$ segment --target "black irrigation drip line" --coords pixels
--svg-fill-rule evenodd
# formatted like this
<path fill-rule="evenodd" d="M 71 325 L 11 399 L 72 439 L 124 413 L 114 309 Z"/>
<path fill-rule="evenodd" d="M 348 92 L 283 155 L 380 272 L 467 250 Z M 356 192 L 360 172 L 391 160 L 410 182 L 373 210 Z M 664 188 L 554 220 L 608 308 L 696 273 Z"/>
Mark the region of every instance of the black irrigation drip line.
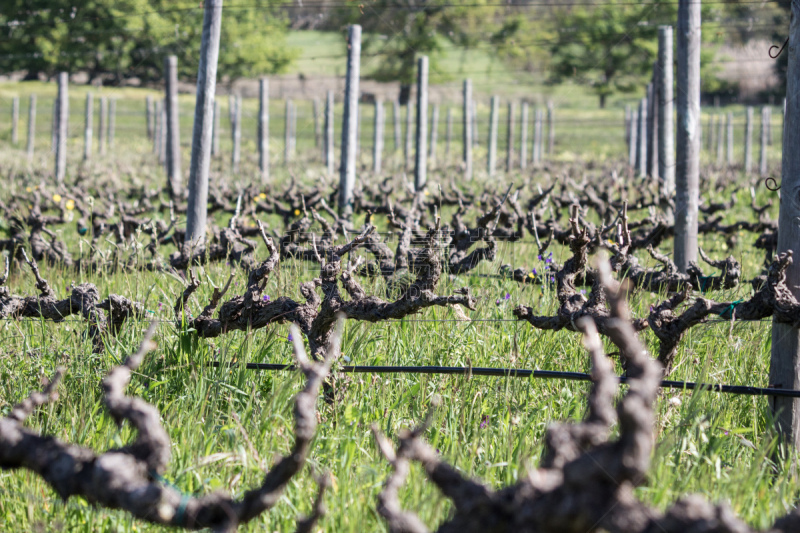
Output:
<path fill-rule="evenodd" d="M 507 368 L 427 366 L 375 366 L 347 365 L 340 367 L 339 371 L 346 373 L 401 374 L 453 375 L 552 379 L 591 382 L 591 374 L 576 372 L 538 370 Z M 697 389 L 737 395 L 760 396 L 775 396 L 800 398 L 800 390 L 755 387 L 739 385 L 716 384 L 669 380 L 662 380 L 659 385 L 663 388 L 693 390 Z M 293 364 L 246 363 L 245 368 L 250 370 L 269 371 L 292 371 L 298 368 Z M 212 362 L 208 365 L 215 368 L 226 367 L 236 367 L 240 363 L 230 363 Z M 618 376 L 620 383 L 626 384 L 630 378 L 626 376 Z"/>

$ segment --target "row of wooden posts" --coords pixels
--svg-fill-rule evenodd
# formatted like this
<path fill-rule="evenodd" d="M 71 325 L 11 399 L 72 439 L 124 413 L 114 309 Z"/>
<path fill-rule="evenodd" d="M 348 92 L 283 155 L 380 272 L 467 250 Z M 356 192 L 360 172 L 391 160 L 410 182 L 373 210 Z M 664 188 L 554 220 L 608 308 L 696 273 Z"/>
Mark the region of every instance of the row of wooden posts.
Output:
<path fill-rule="evenodd" d="M 651 83 L 646 91 L 648 95 L 640 100 L 638 109 L 632 109 L 629 104 L 625 110 L 625 140 L 628 152 L 628 165 L 640 177 L 650 176 L 655 179 L 659 178 L 657 145 L 658 133 L 658 115 L 653 113 L 654 101 Z M 716 165 L 735 165 L 734 150 L 734 115 L 730 111 L 724 114 L 709 114 L 707 129 L 707 150 L 712 154 L 716 149 Z M 759 174 L 765 177 L 768 173 L 768 158 L 767 149 L 772 143 L 771 107 L 761 106 L 761 119 L 759 165 Z M 748 174 L 752 173 L 753 155 L 754 107 L 747 106 L 745 117 L 743 170 Z M 703 126 L 698 124 L 698 134 L 703 145 Z"/>

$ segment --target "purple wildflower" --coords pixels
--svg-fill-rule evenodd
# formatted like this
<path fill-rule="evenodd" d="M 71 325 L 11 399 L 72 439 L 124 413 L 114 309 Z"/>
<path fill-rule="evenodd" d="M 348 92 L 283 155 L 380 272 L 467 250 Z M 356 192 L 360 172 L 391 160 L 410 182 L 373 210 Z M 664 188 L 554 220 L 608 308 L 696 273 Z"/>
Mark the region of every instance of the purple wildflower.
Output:
<path fill-rule="evenodd" d="M 537 271 L 536 268 L 533 268 L 532 273 L 535 275 L 537 275 Z"/>
<path fill-rule="evenodd" d="M 510 294 L 508 293 L 506 293 L 504 298 L 505 300 L 509 300 L 510 298 Z"/>
<path fill-rule="evenodd" d="M 489 416 L 487 415 L 483 415 L 480 424 L 480 429 L 481 429 L 485 428 L 488 424 Z"/>
<path fill-rule="evenodd" d="M 293 337 L 291 333 L 289 333 L 287 337 L 287 341 L 291 342 L 293 341 Z"/>
<path fill-rule="evenodd" d="M 584 289 L 580 289 L 580 294 L 586 294 L 586 290 Z"/>
<path fill-rule="evenodd" d="M 552 275 L 550 278 L 550 282 L 555 282 L 555 279 Z"/>
<path fill-rule="evenodd" d="M 650 311 L 651 313 L 654 312 L 654 306 L 652 305 L 650 305 Z"/>
<path fill-rule="evenodd" d="M 496 305 L 500 305 L 501 302 L 500 299 L 496 299 Z"/>
<path fill-rule="evenodd" d="M 545 259 L 545 263 L 548 264 L 552 263 L 552 259 L 553 258 L 549 257 Z"/>
<path fill-rule="evenodd" d="M 162 304 L 163 306 L 162 302 L 158 302 L 158 307 L 161 308 L 162 308 Z"/>
<path fill-rule="evenodd" d="M 263 297 L 263 301 L 265 302 L 269 302 L 270 300 L 270 299 L 269 295 L 264 295 Z"/>
<path fill-rule="evenodd" d="M 543 259 L 541 254 L 540 253 L 537 257 L 539 261 L 543 261 L 541 260 Z"/>

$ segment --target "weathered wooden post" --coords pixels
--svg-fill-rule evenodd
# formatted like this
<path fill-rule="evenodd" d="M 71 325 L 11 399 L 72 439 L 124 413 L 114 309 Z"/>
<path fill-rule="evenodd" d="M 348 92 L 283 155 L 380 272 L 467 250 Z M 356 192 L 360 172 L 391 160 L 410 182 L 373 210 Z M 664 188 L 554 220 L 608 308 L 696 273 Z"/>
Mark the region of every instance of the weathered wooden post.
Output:
<path fill-rule="evenodd" d="M 787 288 L 796 298 L 800 298 L 800 259 L 798 252 L 800 238 L 800 152 L 796 149 L 800 143 L 800 57 L 797 50 L 800 45 L 800 6 L 792 2 L 789 34 L 788 57 L 786 118 L 783 128 L 784 133 L 782 155 L 780 209 L 778 223 L 778 239 L 777 254 L 794 251 L 794 259 L 785 272 Z M 800 330 L 792 325 L 778 322 L 773 318 L 771 356 L 769 383 L 770 388 L 787 389 L 800 389 Z M 770 402 L 776 428 L 782 437 L 783 443 L 796 449 L 800 448 L 800 400 L 796 398 L 780 397 L 771 397 Z M 785 456 L 794 456 L 788 452 Z"/>
<path fill-rule="evenodd" d="M 746 174 L 750 174 L 752 170 L 752 147 L 753 125 L 753 120 L 754 112 L 753 107 L 749 106 L 746 109 L 745 143 L 744 166 L 744 170 Z"/>
<path fill-rule="evenodd" d="M 100 97 L 99 108 L 100 114 L 99 118 L 98 131 L 99 155 L 106 155 L 106 137 L 108 118 L 108 97 Z"/>
<path fill-rule="evenodd" d="M 412 141 L 413 121 L 414 118 L 413 107 L 411 100 L 409 100 L 406 106 L 406 124 L 404 150 L 405 169 L 408 173 L 412 169 L 413 149 Z"/>
<path fill-rule="evenodd" d="M 542 113 L 541 109 L 534 109 L 534 130 L 532 152 L 532 162 L 535 166 L 542 161 L 543 132 Z"/>
<path fill-rule="evenodd" d="M 647 171 L 647 134 L 646 130 L 647 124 L 647 98 L 645 97 L 639 103 L 638 115 L 637 134 L 639 145 L 637 148 L 637 175 L 642 178 L 646 177 Z"/>
<path fill-rule="evenodd" d="M 211 156 L 215 157 L 220 155 L 221 112 L 221 108 L 219 100 L 215 96 L 213 110 L 213 124 Z"/>
<path fill-rule="evenodd" d="M 727 142 L 727 162 L 728 166 L 733 166 L 734 162 L 734 136 L 733 113 L 728 111 L 727 116 L 727 132 L 726 136 Z"/>
<path fill-rule="evenodd" d="M 548 101 L 547 106 L 548 137 L 548 141 L 547 150 L 548 155 L 552 155 L 554 153 L 555 137 L 554 109 L 554 105 L 552 101 Z"/>
<path fill-rule="evenodd" d="M 472 87 L 471 80 L 467 79 L 463 82 L 462 124 L 463 135 L 463 160 L 465 171 L 465 178 L 469 180 L 472 179 L 473 172 L 472 165 L 472 148 L 473 144 L 472 137 L 472 116 Z"/>
<path fill-rule="evenodd" d="M 146 117 L 146 131 L 148 140 L 152 140 L 154 132 L 153 123 L 153 99 L 151 95 L 146 95 L 146 112 L 145 110 Z"/>
<path fill-rule="evenodd" d="M 632 113 L 631 109 L 630 104 L 626 104 L 625 108 L 624 127 L 625 139 L 626 147 L 630 150 L 631 130 L 631 121 Z"/>
<path fill-rule="evenodd" d="M 58 93 L 57 97 L 58 103 L 57 108 L 58 112 L 57 123 L 57 136 L 55 160 L 55 176 L 57 184 L 61 185 L 63 183 L 66 173 L 67 143 L 69 109 L 68 88 L 68 76 L 67 72 L 60 72 L 58 75 Z"/>
<path fill-rule="evenodd" d="M 88 161 L 91 157 L 92 150 L 93 132 L 92 128 L 93 122 L 93 96 L 91 92 L 88 92 L 86 96 L 85 105 L 84 145 L 84 150 L 83 157 L 84 161 Z"/>
<path fill-rule="evenodd" d="M 646 86 L 646 99 L 645 103 L 646 107 L 646 117 L 645 130 L 646 140 L 645 163 L 645 175 L 651 174 L 652 164 L 654 160 L 654 153 L 655 149 L 654 138 L 654 123 L 653 111 L 656 107 L 654 104 L 654 100 L 653 96 L 655 88 L 652 82 Z"/>
<path fill-rule="evenodd" d="M 659 67 L 659 88 L 658 95 L 659 99 L 658 164 L 658 171 L 662 184 L 662 196 L 669 198 L 674 194 L 675 186 L 675 165 L 674 142 L 673 107 L 673 34 L 671 26 L 660 26 L 658 31 L 659 41 L 658 61 Z"/>
<path fill-rule="evenodd" d="M 269 180 L 269 88 L 268 79 L 262 77 L 259 81 L 259 100 L 258 129 L 259 169 L 262 184 L 266 184 Z"/>
<path fill-rule="evenodd" d="M 653 77 L 651 97 L 649 104 L 650 109 L 649 112 L 653 115 L 650 121 L 651 134 L 652 140 L 649 149 L 649 162 L 648 171 L 651 179 L 657 183 L 659 182 L 659 156 L 658 152 L 660 109 L 657 96 L 659 91 L 660 75 L 658 67 L 658 62 L 655 62 L 653 70 Z"/>
<path fill-rule="evenodd" d="M 160 102 L 159 111 L 159 127 L 157 139 L 158 143 L 158 147 L 159 163 L 164 166 L 165 173 L 167 170 L 167 134 L 166 127 L 167 129 L 166 107 L 166 103 L 165 99 Z"/>
<path fill-rule="evenodd" d="M 332 90 L 328 90 L 326 95 L 325 138 L 325 158 L 327 174 L 332 177 L 335 171 L 334 166 L 334 94 Z"/>
<path fill-rule="evenodd" d="M 232 173 L 237 176 L 239 173 L 241 154 L 241 132 L 242 110 L 242 100 L 240 94 L 236 94 L 234 100 L 234 105 L 232 127 L 232 146 L 233 144 L 231 163 Z"/>
<path fill-rule="evenodd" d="M 400 151 L 401 147 L 401 108 L 399 100 L 393 100 L 393 136 L 394 152 L 396 153 Z"/>
<path fill-rule="evenodd" d="M 171 199 L 176 200 L 181 196 L 182 182 L 179 122 L 177 64 L 177 57 L 173 55 L 165 58 L 166 97 L 165 101 L 166 123 L 166 135 L 167 147 L 166 152 L 167 178 Z"/>
<path fill-rule="evenodd" d="M 717 125 L 718 129 L 717 134 L 717 163 L 718 167 L 721 167 L 723 163 L 724 153 L 725 125 L 724 115 L 719 115 L 717 121 Z"/>
<path fill-rule="evenodd" d="M 770 109 L 766 106 L 763 106 L 761 110 L 761 135 L 760 158 L 760 175 L 763 177 L 767 176 L 768 170 L 767 152 L 768 146 L 769 118 L 768 114 Z"/>
<path fill-rule="evenodd" d="M 361 49 L 361 25 L 350 25 L 348 32 L 348 48 L 347 69 L 344 102 L 344 112 L 342 132 L 342 145 L 341 156 L 339 212 L 340 216 L 348 218 L 352 217 L 353 203 L 353 196 L 356 174 L 356 125 L 355 118 L 359 97 L 360 55 Z"/>
<path fill-rule="evenodd" d="M 189 178 L 186 239 L 187 243 L 200 243 L 204 240 L 207 215 L 208 181 L 213 140 L 214 117 L 217 67 L 218 62 L 223 0 L 204 0 L 204 13 L 197 83 L 197 91 L 192 139 L 192 147 Z"/>
<path fill-rule="evenodd" d="M 375 175 L 380 175 L 382 171 L 382 162 L 384 139 L 384 130 L 385 118 L 383 101 L 377 97 L 374 102 L 374 115 L 373 138 L 373 171 Z"/>
<path fill-rule="evenodd" d="M 529 111 L 529 105 L 527 101 L 523 101 L 521 107 L 521 121 L 520 144 L 520 158 L 519 163 L 520 169 L 525 170 L 527 167 L 527 151 L 528 133 Z"/>
<path fill-rule="evenodd" d="M 31 94 L 29 104 L 28 123 L 27 142 L 27 146 L 26 148 L 28 163 L 32 163 L 34 153 L 35 139 L 35 128 L 36 116 L 37 98 L 36 94 Z"/>
<path fill-rule="evenodd" d="M 675 263 L 681 272 L 687 272 L 690 263 L 697 260 L 697 235 L 699 192 L 699 154 L 700 148 L 697 130 L 700 117 L 700 58 L 701 36 L 701 4 L 699 0 L 679 0 L 677 38 L 677 91 L 676 200 L 674 250 Z"/>
<path fill-rule="evenodd" d="M 109 148 L 114 149 L 115 134 L 115 130 L 116 102 L 116 98 L 109 98 L 109 108 L 108 127 L 107 136 Z"/>
<path fill-rule="evenodd" d="M 424 189 L 427 179 L 427 164 L 428 152 L 427 148 L 428 94 L 428 56 L 420 56 L 418 59 L 416 121 L 416 138 L 415 171 L 414 175 L 415 181 L 415 190 L 420 191 Z"/>
<path fill-rule="evenodd" d="M 498 131 L 499 97 L 495 95 L 491 97 L 490 112 L 489 136 L 488 147 L 487 172 L 490 177 L 495 175 L 496 167 L 497 145 Z"/>
<path fill-rule="evenodd" d="M 635 169 L 637 164 L 636 158 L 639 144 L 637 136 L 638 128 L 638 111 L 634 108 L 631 112 L 631 118 L 630 139 L 628 149 L 628 164 L 632 173 Z"/>
<path fill-rule="evenodd" d="M 451 148 L 453 133 L 453 116 L 452 107 L 447 107 L 446 130 L 446 137 L 445 160 L 446 164 L 449 164 L 450 160 L 451 152 Z"/>
<path fill-rule="evenodd" d="M 513 168 L 514 139 L 515 133 L 514 129 L 515 115 L 515 109 L 513 101 L 509 101 L 507 107 L 507 128 L 506 135 L 507 139 L 506 154 L 506 172 L 510 172 Z"/>
<path fill-rule="evenodd" d="M 11 126 L 11 141 L 12 145 L 17 145 L 19 140 L 18 128 L 19 124 L 19 107 L 20 101 L 18 96 L 14 96 L 12 99 Z"/>
<path fill-rule="evenodd" d="M 292 110 L 293 104 L 291 100 L 287 98 L 285 102 L 284 138 L 284 163 L 287 167 L 291 161 L 292 143 L 291 135 L 292 117 Z"/>
<path fill-rule="evenodd" d="M 438 133 L 439 111 L 439 103 L 433 105 L 430 127 L 429 157 L 429 163 L 431 168 L 435 168 L 437 163 L 437 151 Z"/>

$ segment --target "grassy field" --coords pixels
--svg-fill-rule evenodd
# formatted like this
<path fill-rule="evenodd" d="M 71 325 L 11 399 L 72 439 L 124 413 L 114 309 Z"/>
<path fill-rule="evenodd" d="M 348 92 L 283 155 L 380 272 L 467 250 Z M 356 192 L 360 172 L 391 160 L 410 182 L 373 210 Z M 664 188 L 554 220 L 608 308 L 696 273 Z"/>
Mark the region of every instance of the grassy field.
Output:
<path fill-rule="evenodd" d="M 315 492 L 313 475 L 326 469 L 335 480 L 326 500 L 329 512 L 318 527 L 325 531 L 382 531 L 386 529 L 376 512 L 376 497 L 390 469 L 377 452 L 369 428 L 374 422 L 390 437 L 422 420 L 434 394 L 444 399 L 425 438 L 453 465 L 495 487 L 512 483 L 537 463 L 548 422 L 583 416 L 587 383 L 472 377 L 339 375 L 335 403 L 319 402 L 321 422 L 307 469 L 292 482 L 276 508 L 246 527 L 245 531 L 291 531 L 298 515 L 309 511 Z M 156 405 L 173 442 L 171 466 L 165 477 L 187 495 L 222 490 L 238 495 L 259 483 L 276 453 L 286 453 L 293 439 L 292 398 L 303 382 L 298 375 L 209 368 L 209 361 L 291 362 L 288 327 L 279 326 L 202 341 L 176 331 L 171 308 L 184 286 L 178 278 L 162 274 L 89 274 L 42 267 L 42 272 L 62 298 L 70 283 L 95 282 L 103 297 L 115 292 L 144 303 L 151 317 L 160 320 L 157 350 L 149 355 L 127 391 Z M 662 509 L 690 491 L 730 503 L 735 513 L 754 526 L 763 528 L 796 504 L 800 491 L 790 467 L 770 460 L 774 437 L 766 398 L 664 390 L 658 402 L 653 463 L 647 484 L 637 490 L 638 496 Z M 538 265 L 535 244 L 501 244 L 498 259 L 470 274 L 441 280 L 440 295 L 466 285 L 482 298 L 470 318 L 504 320 L 457 322 L 451 310 L 433 309 L 408 319 L 374 324 L 347 322 L 342 351 L 352 364 L 483 366 L 588 371 L 588 359 L 578 336 L 569 332 L 546 333 L 509 319 L 515 304 L 537 306 L 544 315 L 558 307 L 552 286 L 523 286 L 491 276 L 504 263 L 532 268 Z M 30 418 L 27 425 L 69 442 L 102 450 L 122 444 L 132 436 L 129 428 L 118 429 L 102 407 L 99 380 L 136 346 L 147 324 L 130 322 L 102 355 L 93 355 L 82 319 L 62 322 L 0 321 L 0 413 L 5 414 L 59 365 L 67 368 L 59 399 Z M 544 186 L 567 171 L 573 178 L 608 179 L 598 162 L 619 162 L 624 151 L 621 98 L 605 110 L 595 109 L 595 99 L 578 99 L 579 89 L 560 87 L 547 94 L 559 99 L 556 149 L 549 166 L 505 174 L 489 183 L 498 190 L 527 179 Z M 673 379 L 767 386 L 771 323 L 713 322 L 693 328 L 679 347 Z M 102 94 L 119 98 L 115 149 L 108 155 L 81 163 L 84 87 L 71 87 L 69 180 L 80 174 L 91 189 L 94 178 L 114 173 L 126 182 L 161 188 L 166 180 L 144 135 L 144 96 L 157 93 L 136 89 L 102 89 Z M 21 471 L 0 472 L 0 531 L 162 531 L 117 512 L 93 508 L 78 497 L 63 503 L 37 476 Z M 0 134 L 0 167 L 5 175 L 3 196 L 38 185 L 38 173 L 52 171 L 50 128 L 53 84 L 0 84 L 0 108 L 8 110 L 11 96 L 23 96 L 22 117 L 26 117 L 26 95 L 40 94 L 35 156 L 29 176 L 25 172 L 24 143 L 10 148 L 7 121 Z M 297 158 L 286 169 L 283 165 L 283 102 L 271 102 L 271 145 L 275 182 L 287 182 L 290 174 L 306 187 L 320 184 L 324 173 L 314 143 L 311 103 L 299 103 Z M 403 504 L 433 527 L 448 515 L 449 505 L 415 467 L 401 495 Z M 223 131 L 222 156 L 215 160 L 211 178 L 249 184 L 255 175 L 255 101 L 246 101 L 242 173 L 236 177 L 229 176 L 230 130 Z M 763 254 L 751 246 L 756 235 L 742 234 L 734 249 L 714 236 L 704 236 L 702 246 L 713 258 L 731 253 L 742 263 L 744 280 L 758 275 Z M 267 284 L 266 294 L 299 297 L 299 283 L 317 275 L 308 265 L 288 261 Z M 296 69 L 316 69 L 314 57 L 336 46 L 331 35 L 314 42 L 306 34 L 289 38 L 305 50 Z M 226 279 L 230 268 L 218 262 L 200 270 L 204 282 L 191 305 L 196 313 L 211 294 L 208 278 L 219 284 Z M 476 180 L 462 186 L 482 190 L 488 181 L 483 171 L 488 119 L 487 101 L 482 103 Z M 371 106 L 364 106 L 361 179 L 370 179 Z M 188 169 L 192 98 L 181 96 L 183 169 Z M 8 284 L 14 294 L 34 294 L 34 279 L 26 270 L 14 272 Z M 749 190 L 738 188 L 739 207 L 724 214 L 726 223 L 750 217 Z M 74 252 L 87 244 L 69 224 L 56 229 Z M 631 305 L 637 317 L 664 295 L 637 293 Z M 769 153 L 773 168 L 780 157 L 780 115 L 775 108 L 774 142 Z M 735 290 L 709 294 L 715 300 L 746 298 L 752 289 L 745 283 Z M 451 165 L 430 174 L 431 186 L 457 174 Z M 387 132 L 387 158 L 395 175 L 400 158 Z M 247 275 L 238 270 L 230 295 L 241 293 Z M 369 293 L 381 294 L 383 281 L 363 282 Z M 456 126 L 451 164 L 460 152 L 460 128 Z M 554 256 L 563 262 L 569 250 L 555 245 Z M 741 157 L 741 124 L 737 123 L 737 162 Z M 759 205 L 776 194 L 760 188 Z M 701 190 L 704 201 L 728 199 Z M 651 333 L 642 334 L 651 351 L 657 345 Z M 441 159 L 444 153 L 444 122 L 439 129 Z M 227 128 L 227 99 L 223 99 L 223 126 Z M 716 160 L 716 152 L 703 151 L 706 162 Z M 282 228 L 278 218 L 266 218 L 272 228 Z M 742 108 L 732 109 L 741 123 Z M 267 257 L 261 245 L 255 257 Z M 769 213 L 777 217 L 777 200 Z"/>

